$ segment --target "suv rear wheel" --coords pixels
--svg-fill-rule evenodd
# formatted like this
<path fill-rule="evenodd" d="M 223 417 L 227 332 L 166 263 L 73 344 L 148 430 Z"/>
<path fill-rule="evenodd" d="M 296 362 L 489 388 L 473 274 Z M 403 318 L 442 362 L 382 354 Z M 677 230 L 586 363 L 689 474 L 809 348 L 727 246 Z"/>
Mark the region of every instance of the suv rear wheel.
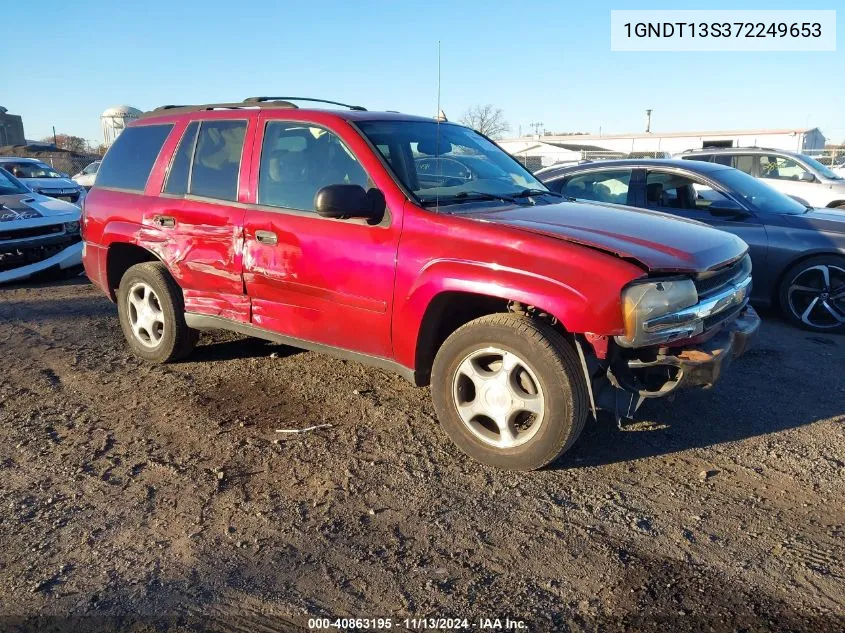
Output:
<path fill-rule="evenodd" d="M 458 447 L 474 459 L 491 466 L 514 470 L 530 470 L 543 467 L 556 459 L 573 445 L 583 428 L 588 412 L 588 399 L 586 383 L 574 350 L 561 334 L 547 324 L 516 315 L 497 314 L 479 318 L 464 325 L 447 338 L 437 353 L 433 366 L 431 386 L 434 405 L 442 425 Z"/>
<path fill-rule="evenodd" d="M 198 332 L 188 327 L 184 318 L 184 304 L 181 291 L 163 264 L 155 261 L 135 265 L 128 269 L 121 279 L 117 295 L 119 320 L 125 337 L 134 354 L 145 360 L 156 363 L 165 363 L 184 357 L 192 351 L 198 339 Z"/>
<path fill-rule="evenodd" d="M 780 289 L 780 303 L 788 318 L 801 327 L 818 332 L 845 331 L 845 258 L 834 256 L 813 257 L 797 264 L 786 273 Z"/>

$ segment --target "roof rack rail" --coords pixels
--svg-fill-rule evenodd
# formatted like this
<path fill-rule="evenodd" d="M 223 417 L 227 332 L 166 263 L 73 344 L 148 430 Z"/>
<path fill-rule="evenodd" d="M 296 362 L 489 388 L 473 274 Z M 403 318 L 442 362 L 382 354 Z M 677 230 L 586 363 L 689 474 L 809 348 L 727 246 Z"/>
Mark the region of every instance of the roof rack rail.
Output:
<path fill-rule="evenodd" d="M 157 107 L 150 111 L 143 113 L 142 117 L 165 113 L 183 113 L 207 110 L 226 109 L 243 109 L 250 108 L 273 109 L 279 108 L 292 109 L 298 108 L 294 104 L 284 101 L 275 100 L 267 103 L 255 102 L 246 103 L 242 102 L 203 104 L 185 105 L 165 105 Z"/>
<path fill-rule="evenodd" d="M 354 111 L 366 111 L 365 107 L 333 101 L 315 98 L 299 97 L 250 97 L 244 100 L 244 103 L 255 104 L 270 102 L 276 102 L 281 101 L 285 102 L 294 101 L 304 101 L 334 105 L 348 108 Z"/>

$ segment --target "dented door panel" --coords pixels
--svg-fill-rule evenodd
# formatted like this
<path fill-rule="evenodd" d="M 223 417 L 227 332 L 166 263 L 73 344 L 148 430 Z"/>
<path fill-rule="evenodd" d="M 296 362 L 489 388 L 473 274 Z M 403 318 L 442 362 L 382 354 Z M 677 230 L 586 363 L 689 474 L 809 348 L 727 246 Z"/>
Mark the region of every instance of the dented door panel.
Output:
<path fill-rule="evenodd" d="M 172 199 L 161 197 L 156 204 L 150 205 L 144 213 L 144 225 L 138 233 L 138 243 L 159 254 L 183 290 L 186 311 L 206 315 L 223 317 L 245 322 L 249 322 L 249 302 L 244 292 L 242 278 L 243 208 L 219 202 L 211 202 L 192 198 Z M 163 222 L 162 218 L 173 222 Z"/>

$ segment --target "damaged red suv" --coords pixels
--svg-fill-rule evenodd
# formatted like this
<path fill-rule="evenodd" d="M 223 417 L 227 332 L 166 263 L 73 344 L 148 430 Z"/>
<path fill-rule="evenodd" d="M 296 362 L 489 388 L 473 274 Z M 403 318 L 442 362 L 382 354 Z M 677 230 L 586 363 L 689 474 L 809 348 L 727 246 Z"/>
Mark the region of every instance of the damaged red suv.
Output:
<path fill-rule="evenodd" d="M 261 97 L 237 103 L 159 107 L 130 125 L 107 152 L 83 212 L 84 262 L 88 275 L 116 304 L 128 346 L 141 358 L 161 364 L 190 354 L 201 330 L 224 329 L 356 360 L 400 373 L 418 386 L 430 385 L 435 408 L 445 430 L 460 448 L 480 462 L 509 469 L 534 469 L 548 464 L 574 444 L 587 418 L 604 408 L 624 420 L 647 398 L 666 396 L 685 386 L 711 386 L 756 332 L 760 320 L 747 304 L 752 270 L 744 241 L 730 234 L 655 212 L 565 199 L 549 190 L 493 142 L 470 129 L 449 122 L 304 99 Z M 299 108 L 295 104 L 315 101 L 338 109 Z"/>

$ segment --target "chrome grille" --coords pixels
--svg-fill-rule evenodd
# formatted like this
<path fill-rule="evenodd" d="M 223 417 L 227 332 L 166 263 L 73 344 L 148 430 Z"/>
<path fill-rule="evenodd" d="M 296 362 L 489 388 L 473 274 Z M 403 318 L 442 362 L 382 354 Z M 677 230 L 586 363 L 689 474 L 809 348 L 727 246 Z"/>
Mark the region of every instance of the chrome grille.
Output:
<path fill-rule="evenodd" d="M 699 274 L 694 280 L 695 285 L 700 299 L 705 298 L 720 291 L 730 284 L 734 284 L 746 278 L 751 272 L 752 268 L 750 256 L 746 254 L 744 257 L 720 269 Z"/>

